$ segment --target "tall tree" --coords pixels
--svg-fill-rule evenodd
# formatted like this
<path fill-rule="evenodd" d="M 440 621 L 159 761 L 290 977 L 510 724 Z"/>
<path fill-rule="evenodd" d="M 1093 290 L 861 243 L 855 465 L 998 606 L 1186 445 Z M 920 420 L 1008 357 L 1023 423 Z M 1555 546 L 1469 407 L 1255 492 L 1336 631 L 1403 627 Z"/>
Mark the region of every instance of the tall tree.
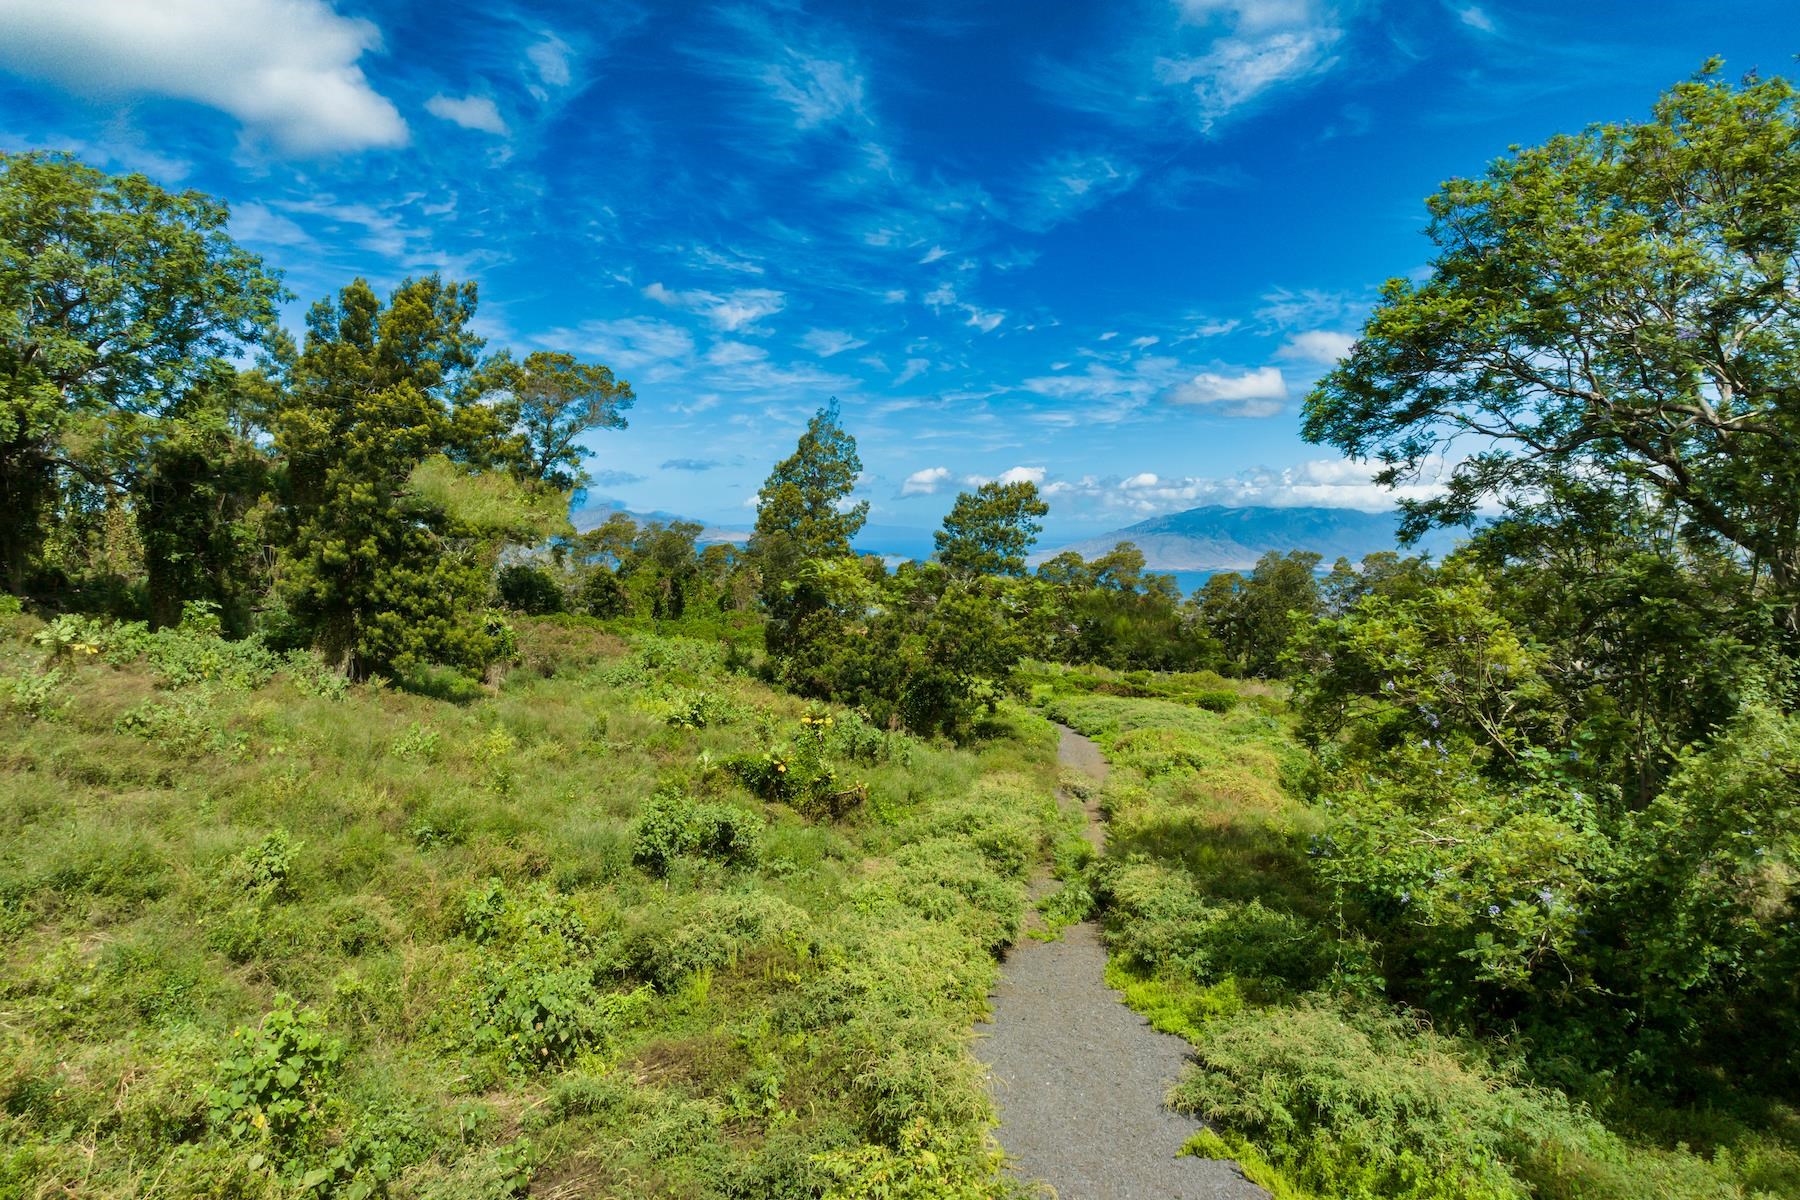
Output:
<path fill-rule="evenodd" d="M 1717 78 L 1717 61 L 1661 97 L 1649 122 L 1600 126 L 1501 158 L 1481 178 L 1452 180 L 1430 201 L 1430 234 L 1439 251 L 1425 282 L 1391 280 L 1353 352 L 1307 399 L 1304 436 L 1383 463 L 1382 482 L 1398 483 L 1472 439 L 1474 452 L 1453 466 L 1441 497 L 1407 504 L 1410 533 L 1435 522 L 1464 523 L 1491 497 L 1529 495 L 1570 479 L 1650 497 L 1673 509 L 1692 531 L 1728 546 L 1773 579 L 1789 629 L 1800 632 L 1800 344 L 1794 333 L 1800 314 L 1800 102 L 1787 80 L 1750 78 L 1735 86 Z"/>
<path fill-rule="evenodd" d="M 1041 520 L 1049 511 L 1033 482 L 1027 480 L 1010 483 L 987 482 L 974 491 L 959 494 L 940 531 L 934 535 L 938 559 L 952 572 L 962 575 L 991 574 L 1019 576 L 1025 573 L 1025 557 L 1042 528 Z"/>
<path fill-rule="evenodd" d="M 227 236 L 227 206 L 198 192 L 170 193 L 139 174 L 112 178 L 63 154 L 0 154 L 0 569 L 9 588 L 22 591 L 59 472 L 108 488 L 128 487 L 142 461 L 131 450 L 142 443 L 146 425 L 211 377 L 221 364 L 266 343 L 282 291 L 275 276 Z"/>
<path fill-rule="evenodd" d="M 539 480 L 560 491 L 582 486 L 588 481 L 580 463 L 592 453 L 578 443 L 581 435 L 594 429 L 624 429 L 627 423 L 624 413 L 636 399 L 628 381 L 617 379 L 606 365 L 582 362 L 566 353 L 540 351 L 528 355 L 520 365 L 507 364 L 518 431 L 524 442 L 521 454 L 521 473 L 529 478 Z"/>
<path fill-rule="evenodd" d="M 804 596 L 791 594 L 802 565 L 809 560 L 840 557 L 851 554 L 851 541 L 867 520 L 868 502 L 848 504 L 862 467 L 854 439 L 842 426 L 835 398 L 814 414 L 798 441 L 795 452 L 774 467 L 759 492 L 759 509 L 749 547 L 762 573 L 762 599 L 776 621 L 790 623 L 812 603 Z"/>
<path fill-rule="evenodd" d="M 284 511 L 288 537 L 281 580 L 289 606 L 326 654 L 353 674 L 406 667 L 427 659 L 478 670 L 495 648 L 479 617 L 491 565 L 478 554 L 470 523 L 451 510 L 465 469 L 504 461 L 504 423 L 487 403 L 498 381 L 479 358 L 483 341 L 468 328 L 477 303 L 474 284 L 446 284 L 435 276 L 403 282 L 385 306 L 361 278 L 309 311 L 307 338 L 274 421 L 276 446 L 286 460 Z M 414 480 L 433 458 L 444 465 L 430 472 L 433 495 Z"/>

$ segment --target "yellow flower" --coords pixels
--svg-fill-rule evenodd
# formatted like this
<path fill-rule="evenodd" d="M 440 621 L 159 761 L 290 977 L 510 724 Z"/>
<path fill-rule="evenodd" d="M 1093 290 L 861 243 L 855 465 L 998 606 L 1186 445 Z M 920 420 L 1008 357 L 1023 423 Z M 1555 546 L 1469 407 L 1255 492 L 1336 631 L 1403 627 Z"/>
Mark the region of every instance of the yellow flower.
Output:
<path fill-rule="evenodd" d="M 254 1127 L 260 1130 L 266 1127 L 268 1123 L 265 1114 L 259 1110 L 251 1117 L 251 1122 Z"/>

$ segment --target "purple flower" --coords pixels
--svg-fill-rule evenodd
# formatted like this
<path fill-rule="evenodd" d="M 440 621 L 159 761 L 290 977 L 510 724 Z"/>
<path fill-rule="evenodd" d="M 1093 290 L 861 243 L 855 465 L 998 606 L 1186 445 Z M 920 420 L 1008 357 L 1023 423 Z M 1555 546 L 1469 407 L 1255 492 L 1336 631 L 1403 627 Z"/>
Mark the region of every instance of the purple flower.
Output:
<path fill-rule="evenodd" d="M 1494 904 L 1490 904 L 1487 910 L 1489 917 L 1496 917 L 1500 915 L 1500 907 Z"/>

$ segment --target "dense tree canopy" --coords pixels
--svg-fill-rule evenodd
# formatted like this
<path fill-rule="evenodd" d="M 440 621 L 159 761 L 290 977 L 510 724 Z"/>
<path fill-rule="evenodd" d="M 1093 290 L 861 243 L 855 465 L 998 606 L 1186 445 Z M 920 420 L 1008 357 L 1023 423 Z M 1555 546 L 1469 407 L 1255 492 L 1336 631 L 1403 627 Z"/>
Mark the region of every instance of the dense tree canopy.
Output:
<path fill-rule="evenodd" d="M 275 276 L 227 236 L 227 206 L 198 192 L 170 193 L 140 175 L 109 177 L 62 154 L 0 154 L 0 565 L 12 590 L 23 590 L 31 557 L 40 544 L 57 472 L 72 474 L 93 487 L 125 487 L 142 467 L 141 447 L 153 434 L 143 419 L 171 413 L 212 380 L 227 361 L 267 343 L 281 290 Z"/>
<path fill-rule="evenodd" d="M 1490 498 L 1540 491 L 1560 479 L 1652 496 L 1705 535 L 1752 560 L 1788 599 L 1786 620 L 1795 625 L 1800 587 L 1800 426 L 1800 344 L 1793 335 L 1800 304 L 1800 103 L 1787 80 L 1751 78 L 1736 86 L 1719 80 L 1712 64 L 1701 77 L 1668 91 L 1648 122 L 1597 127 L 1501 158 L 1481 178 L 1452 180 L 1430 201 L 1436 257 L 1425 282 L 1390 281 L 1353 354 L 1322 382 L 1306 403 L 1305 436 L 1385 464 L 1384 480 L 1399 481 L 1464 446 L 1471 455 L 1452 466 L 1443 496 L 1411 505 L 1412 524 L 1467 521 Z"/>
<path fill-rule="evenodd" d="M 1025 558 L 1042 527 L 1041 520 L 1049 510 L 1031 480 L 1008 483 L 993 481 L 980 485 L 976 491 L 959 493 L 935 538 L 938 560 L 955 573 L 1022 575 L 1025 569 Z"/>

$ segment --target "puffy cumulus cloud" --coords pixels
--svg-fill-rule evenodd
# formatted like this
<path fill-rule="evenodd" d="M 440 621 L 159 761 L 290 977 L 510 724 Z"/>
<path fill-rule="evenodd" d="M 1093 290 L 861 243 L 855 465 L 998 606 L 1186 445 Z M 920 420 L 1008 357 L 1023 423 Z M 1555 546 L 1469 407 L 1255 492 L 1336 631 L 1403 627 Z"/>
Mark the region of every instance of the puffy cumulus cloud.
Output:
<path fill-rule="evenodd" d="M 381 32 L 370 20 L 342 17 L 324 0 L 156 0 L 0 0 L 0 62 L 18 72 L 91 95 L 154 95 L 195 102 L 228 113 L 251 132 L 294 154 L 309 154 L 403 145 L 409 128 L 394 105 L 373 89 L 358 63 L 363 53 L 381 49 Z"/>
<path fill-rule="evenodd" d="M 901 497 L 909 497 L 935 494 L 951 480 L 951 473 L 946 467 L 938 466 L 918 470 L 909 475 L 903 482 L 900 491 Z"/>
<path fill-rule="evenodd" d="M 1289 361 L 1328 366 L 1347 356 L 1356 344 L 1356 336 L 1349 333 L 1324 330 L 1316 330 L 1293 334 L 1276 353 L 1277 357 Z"/>
<path fill-rule="evenodd" d="M 799 341 L 800 346 L 819 357 L 827 358 L 843 352 L 860 348 L 868 344 L 866 340 L 860 339 L 845 331 L 819 329 L 815 328 L 808 331 Z"/>
<path fill-rule="evenodd" d="M 494 100 L 490 97 L 473 95 L 454 97 L 439 93 L 427 100 L 425 107 L 430 114 L 466 129 L 504 137 L 509 133 L 508 127 Z"/>
<path fill-rule="evenodd" d="M 991 483 L 998 483 L 1003 485 L 1026 482 L 1042 487 L 1047 475 L 1047 469 L 1043 467 L 1019 465 L 1009 468 L 996 477 L 990 477 L 977 474 L 963 476 L 963 483 L 970 488 L 978 487 Z"/>
<path fill-rule="evenodd" d="M 761 333 L 758 322 L 783 310 L 786 305 L 786 293 L 770 288 L 744 288 L 721 293 L 700 289 L 681 291 L 671 289 L 659 282 L 654 282 L 642 289 L 645 296 L 666 306 L 678 308 L 698 314 L 724 332 Z"/>
<path fill-rule="evenodd" d="M 1265 367 L 1235 375 L 1203 371 L 1165 393 L 1165 399 L 1174 404 L 1213 407 L 1229 415 L 1247 417 L 1266 417 L 1280 412 L 1286 404 L 1288 394 L 1285 380 L 1277 367 Z"/>

